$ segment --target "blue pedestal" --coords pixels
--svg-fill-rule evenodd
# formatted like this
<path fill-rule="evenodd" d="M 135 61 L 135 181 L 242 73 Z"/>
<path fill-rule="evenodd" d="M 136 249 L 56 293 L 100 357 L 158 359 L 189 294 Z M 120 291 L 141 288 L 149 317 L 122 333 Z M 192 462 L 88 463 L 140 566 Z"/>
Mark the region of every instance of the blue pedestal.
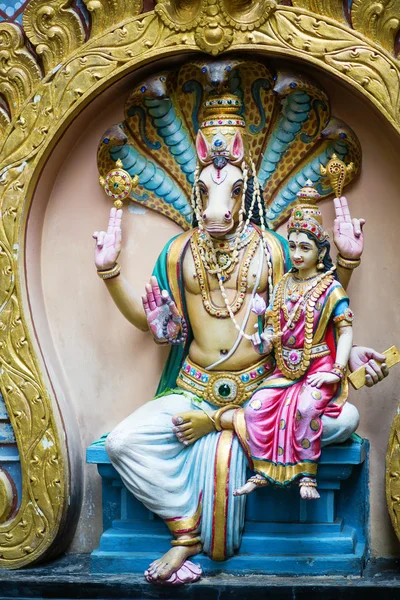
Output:
<path fill-rule="evenodd" d="M 322 453 L 318 474 L 318 488 L 321 495 L 320 500 L 307 502 L 300 499 L 297 485 L 289 489 L 261 488 L 247 498 L 245 528 L 239 553 L 225 562 L 215 562 L 202 555 L 195 558 L 207 574 L 222 572 L 240 574 L 257 573 L 283 575 L 361 575 L 368 555 L 367 535 L 368 499 L 367 471 L 368 441 L 353 435 L 351 440 L 343 444 L 325 448 Z M 103 531 L 99 546 L 91 555 L 91 570 L 96 573 L 129 573 L 142 572 L 154 560 L 170 549 L 171 536 L 164 522 L 149 511 L 126 490 L 117 472 L 110 463 L 104 447 L 105 436 L 87 448 L 87 462 L 96 464 L 102 479 L 103 517 Z"/>

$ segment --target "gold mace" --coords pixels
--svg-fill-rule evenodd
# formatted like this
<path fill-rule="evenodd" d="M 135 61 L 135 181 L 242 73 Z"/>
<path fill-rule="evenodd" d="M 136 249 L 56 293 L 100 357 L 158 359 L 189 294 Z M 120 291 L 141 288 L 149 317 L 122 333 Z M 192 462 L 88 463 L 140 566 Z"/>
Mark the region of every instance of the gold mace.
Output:
<path fill-rule="evenodd" d="M 333 190 L 336 198 L 340 198 L 342 194 L 343 187 L 345 182 L 346 176 L 353 172 L 354 168 L 354 163 L 350 163 L 347 165 L 335 155 L 334 153 L 325 168 L 322 164 L 320 167 L 320 172 L 322 176 L 327 176 L 329 180 Z"/>
<path fill-rule="evenodd" d="M 116 168 L 110 171 L 105 177 L 101 176 L 99 178 L 99 182 L 108 196 L 113 199 L 115 208 L 118 209 L 122 208 L 124 200 L 130 195 L 132 188 L 138 185 L 139 181 L 139 177 L 136 175 L 132 178 L 130 174 L 125 169 L 124 171 L 122 162 L 119 158 L 116 162 Z"/>

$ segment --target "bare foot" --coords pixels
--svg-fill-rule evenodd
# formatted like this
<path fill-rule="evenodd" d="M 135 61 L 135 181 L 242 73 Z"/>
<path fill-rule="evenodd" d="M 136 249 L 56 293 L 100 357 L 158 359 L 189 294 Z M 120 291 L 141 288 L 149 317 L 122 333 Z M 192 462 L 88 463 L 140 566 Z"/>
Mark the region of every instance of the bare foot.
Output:
<path fill-rule="evenodd" d="M 178 414 L 173 416 L 172 421 L 174 426 L 173 431 L 179 440 L 186 446 L 192 444 L 202 437 L 216 430 L 210 417 L 201 410 L 195 410 Z"/>
<path fill-rule="evenodd" d="M 320 495 L 317 490 L 316 487 L 312 487 L 301 485 L 300 486 L 300 495 L 302 499 L 306 500 L 310 500 L 319 499 Z"/>
<path fill-rule="evenodd" d="M 202 548 L 200 543 L 193 546 L 174 546 L 165 554 L 161 558 L 154 561 L 150 565 L 147 571 L 152 581 L 169 579 L 173 573 L 177 572 L 185 561 L 190 557 L 200 552 Z"/>
<path fill-rule="evenodd" d="M 268 485 L 268 480 L 260 474 L 256 474 L 249 479 L 244 486 L 241 487 L 236 490 L 234 490 L 233 495 L 236 496 L 246 495 L 251 493 L 258 487 L 263 487 Z"/>
<path fill-rule="evenodd" d="M 249 494 L 255 490 L 257 486 L 256 484 L 251 482 L 247 482 L 245 485 L 233 491 L 233 495 L 236 496 L 246 495 Z"/>

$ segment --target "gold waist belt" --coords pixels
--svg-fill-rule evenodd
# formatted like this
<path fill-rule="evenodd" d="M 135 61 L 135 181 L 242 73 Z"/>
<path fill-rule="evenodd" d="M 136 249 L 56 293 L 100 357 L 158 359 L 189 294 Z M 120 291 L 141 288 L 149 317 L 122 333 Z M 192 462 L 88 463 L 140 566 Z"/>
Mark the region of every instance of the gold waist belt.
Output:
<path fill-rule="evenodd" d="M 177 379 L 177 385 L 182 388 L 195 394 L 210 403 L 218 406 L 222 406 L 232 403 L 240 405 L 250 398 L 253 392 L 260 384 L 273 370 L 275 365 L 271 357 L 265 357 L 251 367 L 241 371 L 207 371 L 195 364 L 187 358 L 183 364 Z"/>
<path fill-rule="evenodd" d="M 303 355 L 303 350 L 301 349 L 282 347 L 282 355 L 286 364 L 293 369 L 297 368 L 302 359 Z M 329 355 L 330 353 L 329 347 L 325 343 L 321 343 L 323 344 L 316 345 L 311 348 L 311 357 L 312 359 L 321 357 Z"/>

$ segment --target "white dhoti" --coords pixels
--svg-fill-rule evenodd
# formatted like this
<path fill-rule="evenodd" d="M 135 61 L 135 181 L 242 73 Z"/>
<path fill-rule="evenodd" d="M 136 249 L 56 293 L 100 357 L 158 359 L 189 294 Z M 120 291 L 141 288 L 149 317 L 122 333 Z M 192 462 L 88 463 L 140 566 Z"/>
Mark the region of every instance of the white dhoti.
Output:
<path fill-rule="evenodd" d="M 189 392 L 180 392 L 172 393 L 146 403 L 123 421 L 109 435 L 106 442 L 106 449 L 112 463 L 120 475 L 127 489 L 150 510 L 165 520 L 172 534 L 199 531 L 203 545 L 203 551 L 215 560 L 223 560 L 233 555 L 239 547 L 244 524 L 245 496 L 234 497 L 232 492 L 246 482 L 247 459 L 238 439 L 233 431 L 214 432 L 209 434 L 187 447 L 180 442 L 172 430 L 172 416 L 191 410 L 200 410 L 197 398 Z M 345 441 L 358 427 L 358 412 L 354 406 L 346 403 L 338 419 L 322 417 L 324 431 L 322 437 L 322 445 Z M 209 412 L 217 408 L 203 401 L 202 408 Z"/>

